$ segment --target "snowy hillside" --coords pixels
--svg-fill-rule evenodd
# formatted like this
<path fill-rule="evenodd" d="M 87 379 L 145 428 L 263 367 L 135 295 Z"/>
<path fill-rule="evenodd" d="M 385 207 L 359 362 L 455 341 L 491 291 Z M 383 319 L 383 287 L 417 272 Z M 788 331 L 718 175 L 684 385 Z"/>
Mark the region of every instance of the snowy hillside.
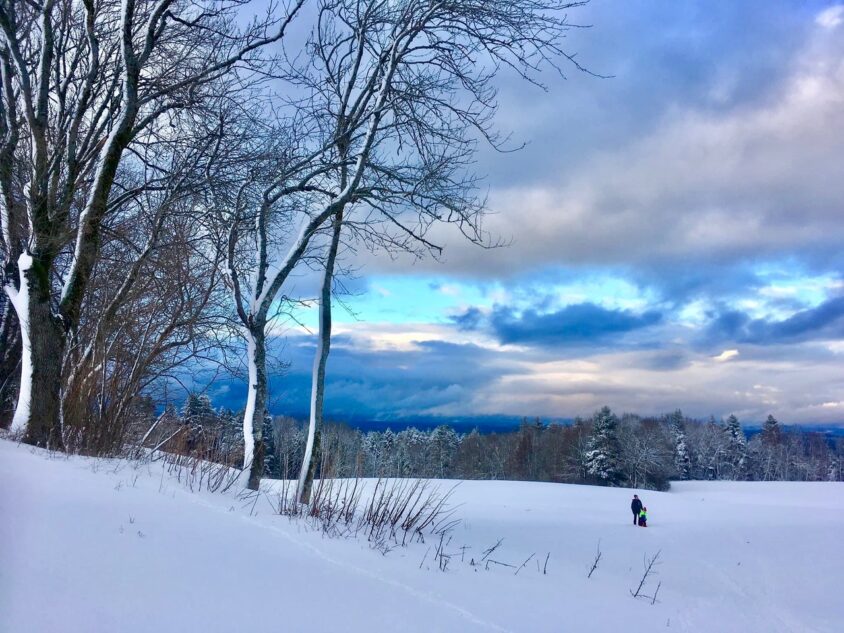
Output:
<path fill-rule="evenodd" d="M 454 493 L 462 524 L 455 529 L 449 549 L 456 554 L 446 573 L 430 562 L 429 543 L 395 549 L 383 556 L 361 540 L 329 539 L 295 521 L 275 515 L 264 498 L 252 510 L 230 494 L 193 493 L 152 465 L 51 456 L 31 448 L 0 440 L 0 632 L 314 631 L 694 631 L 727 632 L 844 631 L 844 547 L 844 483 L 681 483 L 667 493 L 641 492 L 651 519 L 647 529 L 632 526 L 628 490 L 520 482 L 463 482 Z M 629 595 L 642 577 L 644 557 L 660 553 L 660 565 L 644 591 L 650 596 L 661 581 L 656 603 Z M 472 567 L 467 562 L 500 540 L 504 541 L 490 558 L 515 566 Z M 600 540 L 601 559 L 590 580 L 586 578 Z M 540 572 L 549 553 L 547 575 Z"/>

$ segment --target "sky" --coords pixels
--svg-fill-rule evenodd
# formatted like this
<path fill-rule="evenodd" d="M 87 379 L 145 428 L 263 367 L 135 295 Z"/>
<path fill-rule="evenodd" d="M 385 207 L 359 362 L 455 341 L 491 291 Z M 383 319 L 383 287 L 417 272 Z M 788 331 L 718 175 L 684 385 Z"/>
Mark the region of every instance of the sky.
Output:
<path fill-rule="evenodd" d="M 547 93 L 505 74 L 499 78 L 498 128 L 526 147 L 512 154 L 480 149 L 476 170 L 483 177 L 490 211 L 483 228 L 510 243 L 506 248 L 483 250 L 443 228 L 430 236 L 445 247 L 440 259 L 411 260 L 358 251 L 341 254 L 356 273 L 342 283 L 348 292 L 335 309 L 335 334 L 328 366 L 326 408 L 329 418 L 382 420 L 421 417 L 537 416 L 548 419 L 584 416 L 607 404 L 616 411 L 655 415 L 679 408 L 692 417 L 735 415 L 751 424 L 772 413 L 785 423 L 844 424 L 844 3 L 803 1 L 701 2 L 595 0 L 571 13 L 571 21 L 592 26 L 570 32 L 564 47 L 601 78 L 570 70 L 564 78 L 543 74 Z M 270 381 L 273 413 L 305 413 L 317 326 L 315 306 L 275 325 L 274 351 L 289 367 Z M 208 388 L 213 400 L 236 407 L 246 388 L 234 380 L 216 382 Z"/>

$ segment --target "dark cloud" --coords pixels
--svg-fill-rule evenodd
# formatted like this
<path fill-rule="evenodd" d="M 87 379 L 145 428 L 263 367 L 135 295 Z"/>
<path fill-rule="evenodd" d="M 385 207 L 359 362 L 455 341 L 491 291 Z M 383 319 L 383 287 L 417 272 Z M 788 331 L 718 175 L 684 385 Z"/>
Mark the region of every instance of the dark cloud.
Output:
<path fill-rule="evenodd" d="M 570 20 L 593 28 L 571 31 L 563 44 L 567 50 L 578 53 L 578 60 L 597 73 L 612 76 L 604 80 L 573 72 L 565 80 L 547 72 L 541 79 L 550 87 L 547 95 L 526 85 L 517 77 L 503 76 L 500 91 L 501 108 L 498 119 L 503 130 L 513 133 L 514 141 L 528 141 L 528 147 L 508 161 L 490 150 L 482 155 L 480 168 L 497 186 L 556 178 L 581 163 L 588 154 L 613 148 L 652 131 L 667 107 L 695 106 L 715 111 L 757 102 L 772 91 L 792 56 L 800 49 L 811 29 L 813 14 L 823 3 L 780 3 L 761 12 L 755 3 L 658 0 L 646 3 L 593 2 L 570 12 Z"/>
<path fill-rule="evenodd" d="M 718 362 L 707 352 L 697 352 L 668 343 L 661 349 L 624 349 L 614 344 L 585 358 L 565 355 L 570 348 L 532 346 L 502 349 L 437 341 L 418 342 L 405 349 L 378 349 L 362 345 L 358 338 L 338 337 L 332 347 L 327 376 L 326 416 L 330 419 L 358 424 L 427 419 L 432 425 L 440 416 L 461 417 L 461 424 L 473 425 L 470 419 L 493 415 L 565 418 L 587 414 L 606 404 L 618 410 L 650 415 L 681 408 L 694 417 L 723 416 L 735 411 L 743 420 L 761 421 L 770 412 L 789 422 L 840 422 L 841 401 L 840 374 L 841 355 L 825 344 L 808 342 L 801 345 L 739 345 L 740 354 L 728 362 Z M 307 418 L 314 347 L 310 337 L 290 336 L 284 351 L 290 365 L 285 373 L 273 372 L 270 383 L 272 413 Z M 207 387 L 215 405 L 242 411 L 246 396 L 244 380 L 217 378 Z M 658 335 L 665 335 L 664 326 L 657 326 Z M 814 323 L 824 320 L 820 310 Z M 786 327 L 802 331 L 792 322 Z"/>
<path fill-rule="evenodd" d="M 665 350 L 658 350 L 651 352 L 643 353 L 639 359 L 639 363 L 642 368 L 654 371 L 659 371 L 666 372 L 675 371 L 689 366 L 692 360 L 691 354 L 683 350 L 667 349 Z"/>
<path fill-rule="evenodd" d="M 476 308 L 470 308 L 452 319 L 462 329 L 475 330 L 487 325 L 502 344 L 519 344 L 560 346 L 607 343 L 625 334 L 659 324 L 663 315 L 657 311 L 648 311 L 642 314 L 637 314 L 627 310 L 610 310 L 592 303 L 583 303 L 567 306 L 559 310 L 545 313 L 535 308 L 519 312 L 510 307 L 496 306 L 490 315 L 486 316 Z"/>
<path fill-rule="evenodd" d="M 516 370 L 502 366 L 496 353 L 470 344 L 454 344 L 442 341 L 421 341 L 408 350 L 376 350 L 356 347 L 350 338 L 340 336 L 333 341 L 327 371 L 325 408 L 328 416 L 338 419 L 365 418 L 376 420 L 399 416 L 424 415 L 444 405 L 470 401 L 477 390 Z M 311 383 L 310 373 L 315 349 L 312 344 L 292 338 L 285 355 L 290 364 L 285 375 L 271 378 L 270 385 L 272 411 L 302 416 L 308 412 Z M 235 400 L 244 393 L 235 394 L 233 388 L 230 392 Z"/>
<path fill-rule="evenodd" d="M 472 331 L 480 329 L 484 322 L 486 317 L 482 311 L 475 307 L 470 307 L 460 314 L 451 317 L 452 322 L 462 331 Z"/>
<path fill-rule="evenodd" d="M 799 311 L 784 320 L 754 319 L 744 312 L 736 310 L 725 310 L 714 316 L 707 327 L 706 333 L 708 341 L 717 342 L 730 341 L 760 345 L 807 342 L 813 340 L 844 339 L 844 296 L 829 299 L 816 307 Z"/>

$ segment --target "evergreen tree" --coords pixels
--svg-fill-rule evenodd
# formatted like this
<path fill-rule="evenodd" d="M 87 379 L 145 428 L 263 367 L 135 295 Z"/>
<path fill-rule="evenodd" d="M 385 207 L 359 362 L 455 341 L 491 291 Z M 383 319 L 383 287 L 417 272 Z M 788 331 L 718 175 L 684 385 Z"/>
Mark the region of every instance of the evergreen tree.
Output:
<path fill-rule="evenodd" d="M 586 466 L 587 474 L 610 486 L 616 486 L 621 484 L 624 478 L 620 463 L 621 450 L 618 435 L 618 419 L 611 411 L 609 407 L 605 406 L 595 414 L 593 422 L 593 430 L 586 455 Z"/>
<path fill-rule="evenodd" d="M 749 468 L 749 464 L 746 437 L 736 416 L 730 415 L 726 423 L 724 428 L 727 438 L 727 458 L 731 471 L 732 479 L 737 480 L 746 479 Z"/>
<path fill-rule="evenodd" d="M 429 434 L 414 427 L 411 427 L 403 432 L 406 433 L 405 441 L 407 453 L 407 464 L 408 470 L 413 476 L 422 477 L 432 476 L 433 468 L 430 463 L 429 455 L 430 451 L 430 438 Z"/>
<path fill-rule="evenodd" d="M 168 401 L 165 405 L 163 414 L 165 418 L 171 421 L 175 421 L 179 420 L 179 415 L 177 409 L 175 405 L 172 401 Z"/>
<path fill-rule="evenodd" d="M 219 445 L 221 453 L 234 461 L 238 449 L 242 449 L 242 415 L 238 416 L 231 409 L 223 408 L 216 414 L 220 424 L 219 439 Z"/>
<path fill-rule="evenodd" d="M 382 476 L 381 467 L 381 456 L 380 452 L 381 446 L 380 438 L 381 434 L 376 431 L 369 431 L 363 437 L 362 446 L 367 462 L 365 470 L 369 476 Z"/>
<path fill-rule="evenodd" d="M 779 444 L 781 431 L 779 423 L 773 415 L 769 415 L 763 425 L 761 436 L 763 444 L 770 445 Z"/>
<path fill-rule="evenodd" d="M 262 437 L 264 445 L 264 472 L 265 476 L 274 478 L 280 476 L 280 465 L 278 457 L 275 426 L 271 414 L 265 409 L 262 430 Z"/>
<path fill-rule="evenodd" d="M 379 452 L 381 456 L 382 467 L 382 471 L 385 476 L 392 477 L 397 475 L 396 470 L 396 437 L 393 431 L 388 427 L 381 435 L 380 442 L 381 446 Z"/>
<path fill-rule="evenodd" d="M 674 458 L 675 468 L 678 475 L 682 480 L 689 480 L 691 477 L 691 460 L 684 425 L 684 418 L 682 413 L 679 409 L 669 416 L 669 423 L 673 439 L 674 449 Z"/>
<path fill-rule="evenodd" d="M 447 477 L 451 475 L 451 470 L 457 451 L 459 443 L 459 439 L 454 429 L 446 425 L 440 425 L 431 432 L 430 439 L 431 456 L 433 460 L 434 476 L 441 478 Z"/>
<path fill-rule="evenodd" d="M 205 394 L 190 393 L 183 406 L 182 415 L 182 423 L 198 426 L 202 426 L 213 423 L 217 421 L 217 416 L 211 404 L 210 398 Z"/>
<path fill-rule="evenodd" d="M 839 474 L 840 470 L 839 465 L 837 458 L 833 457 L 829 463 L 826 477 L 827 481 L 835 482 L 839 480 Z"/>

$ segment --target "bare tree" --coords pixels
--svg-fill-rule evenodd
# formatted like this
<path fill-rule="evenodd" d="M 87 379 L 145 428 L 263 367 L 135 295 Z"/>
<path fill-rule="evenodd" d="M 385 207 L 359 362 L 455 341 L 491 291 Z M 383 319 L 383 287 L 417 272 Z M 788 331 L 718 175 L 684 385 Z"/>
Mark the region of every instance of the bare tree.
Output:
<path fill-rule="evenodd" d="M 324 266 L 324 272 L 320 295 L 319 322 L 319 336 L 314 363 L 309 425 L 304 454 L 297 486 L 297 500 L 301 503 L 309 503 L 311 490 L 316 471 L 317 461 L 316 457 L 320 446 L 320 438 L 317 434 L 321 432 L 324 402 L 324 391 L 326 367 L 330 349 L 331 335 L 331 300 L 333 276 L 343 222 L 343 214 L 340 210 L 334 218 L 330 245 Z"/>
<path fill-rule="evenodd" d="M 320 331 L 313 376 L 309 435 L 298 486 L 299 501 L 307 502 L 317 459 L 314 448 L 322 417 L 325 374 L 330 338 L 330 287 L 336 255 L 335 245 L 344 224 L 355 241 L 372 248 L 439 254 L 442 248 L 426 237 L 432 225 L 454 223 L 466 238 L 482 246 L 492 246 L 480 227 L 484 202 L 476 196 L 477 180 L 471 169 L 478 138 L 500 145 L 491 123 L 495 108 L 495 92 L 492 81 L 501 65 L 512 68 L 529 80 L 542 62 L 572 58 L 559 49 L 559 40 L 568 25 L 562 12 L 574 4 L 554 2 L 423 2 L 385 3 L 374 0 L 324 0 L 319 7 L 319 19 L 309 44 L 313 54 L 308 66 L 291 77 L 308 91 L 306 108 L 320 129 L 330 129 L 334 152 L 323 154 L 335 160 L 337 167 L 325 171 L 326 178 L 334 177 L 339 183 L 322 189 L 333 190 L 332 205 L 349 193 L 347 201 L 335 208 L 335 228 L 325 265 L 320 306 Z"/>
<path fill-rule="evenodd" d="M 124 0 L 120 3 L 46 1 L 24 3 L 6 0 L 0 2 L 0 69 L 2 73 L 3 152 L 12 157 L 10 169 L 2 173 L 2 228 L 6 259 L 4 287 L 19 317 L 22 343 L 22 369 L 18 403 L 12 428 L 26 433 L 27 442 L 61 448 L 61 361 L 81 321 L 85 298 L 100 254 L 104 223 L 131 189 L 115 192 L 115 183 L 121 181 L 121 168 L 138 137 L 156 127 L 175 126 L 179 113 L 215 97 L 219 78 L 261 62 L 260 49 L 280 39 L 305 0 L 294 1 L 278 20 L 270 15 L 238 30 L 235 25 L 243 0 L 184 2 L 176 0 Z"/>

